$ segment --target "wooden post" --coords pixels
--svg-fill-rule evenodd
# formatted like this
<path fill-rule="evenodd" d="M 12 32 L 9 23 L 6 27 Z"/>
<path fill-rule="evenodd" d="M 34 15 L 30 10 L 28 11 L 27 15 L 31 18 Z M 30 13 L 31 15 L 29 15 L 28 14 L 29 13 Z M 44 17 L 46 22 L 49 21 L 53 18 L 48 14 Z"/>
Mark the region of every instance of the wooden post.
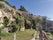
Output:
<path fill-rule="evenodd" d="M 16 40 L 16 33 L 14 33 L 13 40 Z"/>

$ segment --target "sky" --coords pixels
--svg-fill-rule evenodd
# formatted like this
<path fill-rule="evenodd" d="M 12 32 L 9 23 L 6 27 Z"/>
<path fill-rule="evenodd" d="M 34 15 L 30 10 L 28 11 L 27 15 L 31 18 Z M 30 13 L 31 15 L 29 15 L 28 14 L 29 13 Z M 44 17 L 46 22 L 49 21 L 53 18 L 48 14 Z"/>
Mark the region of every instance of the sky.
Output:
<path fill-rule="evenodd" d="M 17 9 L 20 8 L 20 5 L 23 5 L 27 10 L 28 11 L 34 15 L 47 16 L 49 18 L 47 19 L 53 20 L 53 0 L 7 0 L 11 5 L 15 5 Z"/>

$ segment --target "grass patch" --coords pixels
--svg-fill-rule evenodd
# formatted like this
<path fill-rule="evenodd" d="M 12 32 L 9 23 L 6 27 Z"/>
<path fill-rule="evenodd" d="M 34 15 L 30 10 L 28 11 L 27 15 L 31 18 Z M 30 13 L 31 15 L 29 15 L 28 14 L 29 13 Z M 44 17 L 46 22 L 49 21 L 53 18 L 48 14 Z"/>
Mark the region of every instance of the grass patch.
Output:
<path fill-rule="evenodd" d="M 18 31 L 20 32 L 17 32 L 17 40 L 30 40 L 30 39 L 32 35 L 35 31 L 33 30 L 28 30 L 30 29 L 26 30 L 22 32 Z"/>
<path fill-rule="evenodd" d="M 35 31 L 36 30 L 27 29 L 26 30 L 21 32 L 22 31 L 17 31 L 16 34 L 17 38 L 15 39 L 20 40 L 30 40 L 30 39 L 32 35 Z M 2 37 L 3 39 L 4 40 L 13 40 L 13 33 L 11 33 L 5 34 L 7 33 L 3 34 L 6 35 Z"/>
<path fill-rule="evenodd" d="M 53 38 L 53 34 L 52 34 L 49 32 L 47 32 L 48 36 Z"/>

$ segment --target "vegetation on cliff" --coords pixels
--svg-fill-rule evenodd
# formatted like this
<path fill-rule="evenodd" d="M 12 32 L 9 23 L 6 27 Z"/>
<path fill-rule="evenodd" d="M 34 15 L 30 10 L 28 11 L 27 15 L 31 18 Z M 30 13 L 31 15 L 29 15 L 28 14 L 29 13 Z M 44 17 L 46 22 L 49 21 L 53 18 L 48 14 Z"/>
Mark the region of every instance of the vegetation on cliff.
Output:
<path fill-rule="evenodd" d="M 8 37 L 6 37 L 6 38 L 11 37 L 12 38 L 12 36 L 11 35 L 13 35 L 13 33 L 16 33 L 17 34 L 17 38 L 18 40 L 29 40 L 33 32 L 34 33 L 34 29 L 35 29 L 35 31 L 39 31 L 39 30 L 42 30 L 45 27 L 49 25 L 45 25 L 46 23 L 49 24 L 47 23 L 48 22 L 47 20 L 46 17 L 42 17 L 42 16 L 35 16 L 29 13 L 25 8 L 24 6 L 20 6 L 20 8 L 18 10 L 15 10 L 16 8 L 16 7 L 9 4 L 8 2 L 4 1 L 5 3 L 8 4 L 7 6 L 4 7 L 2 3 L 0 4 L 0 7 L 3 7 L 3 9 L 2 9 L 4 12 L 3 13 L 4 13 L 4 15 L 3 16 L 5 16 L 5 17 L 3 18 L 3 23 L 2 24 L 4 25 L 4 28 L 1 29 L 5 29 L 7 27 L 8 29 L 7 31 L 8 31 L 8 33 L 6 33 L 3 35 L 3 30 L 2 31 L 2 35 L 4 36 L 9 33 L 9 35 L 7 35 Z M 13 9 L 9 10 L 9 8 L 8 8 L 10 6 Z M 8 9 L 7 11 L 9 12 L 6 12 L 6 10 L 5 9 Z M 26 29 L 30 29 L 26 31 Z M 3 40 L 7 40 L 7 39 L 3 39 Z M 9 39 L 9 40 L 13 40 L 13 39 Z M 8 13 L 5 15 L 5 13 Z M 1 30 L 0 30 L 0 33 L 1 33 Z M 6 15 L 8 15 L 7 17 Z M 23 32 L 21 32 L 22 30 Z M 9 16 L 9 15 L 11 15 Z M 8 18 L 8 17 L 10 17 Z M 43 26 L 45 26 L 43 27 Z M 20 39 L 20 38 L 22 38 Z M 2 0 L 3 1 L 3 0 Z M 5 4 L 4 4 L 5 5 Z M 8 6 L 8 7 L 7 7 Z M 4 9 L 4 10 L 3 9 Z M 5 10 L 5 11 L 4 10 Z M 14 15 L 13 14 L 14 14 Z M 10 20 L 11 19 L 11 20 Z M 32 29 L 32 30 L 31 30 Z M 6 30 L 5 31 L 6 31 Z M 45 31 L 45 30 L 44 30 Z M 10 36 L 9 35 L 10 35 Z M 4 38 L 5 38 L 5 37 Z M 24 37 L 24 38 L 23 37 Z M 25 38 L 26 37 L 26 38 Z"/>

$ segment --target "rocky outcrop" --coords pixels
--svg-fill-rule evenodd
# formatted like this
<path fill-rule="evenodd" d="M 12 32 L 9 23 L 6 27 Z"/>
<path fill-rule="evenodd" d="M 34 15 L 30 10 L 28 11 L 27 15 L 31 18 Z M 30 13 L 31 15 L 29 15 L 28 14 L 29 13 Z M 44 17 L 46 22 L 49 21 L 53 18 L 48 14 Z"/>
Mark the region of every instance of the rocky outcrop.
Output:
<path fill-rule="evenodd" d="M 21 27 L 20 30 L 20 31 L 24 31 L 25 29 L 25 27 Z"/>
<path fill-rule="evenodd" d="M 32 36 L 31 40 L 39 40 L 39 32 L 35 31 L 32 35 Z"/>
<path fill-rule="evenodd" d="M 40 31 L 39 36 L 40 40 L 53 40 L 53 39 L 48 36 L 44 31 Z"/>
<path fill-rule="evenodd" d="M 32 34 L 32 38 L 29 40 L 53 40 L 53 38 L 49 37 L 46 33 L 47 32 L 41 31 L 37 32 L 36 30 L 36 32 Z"/>

